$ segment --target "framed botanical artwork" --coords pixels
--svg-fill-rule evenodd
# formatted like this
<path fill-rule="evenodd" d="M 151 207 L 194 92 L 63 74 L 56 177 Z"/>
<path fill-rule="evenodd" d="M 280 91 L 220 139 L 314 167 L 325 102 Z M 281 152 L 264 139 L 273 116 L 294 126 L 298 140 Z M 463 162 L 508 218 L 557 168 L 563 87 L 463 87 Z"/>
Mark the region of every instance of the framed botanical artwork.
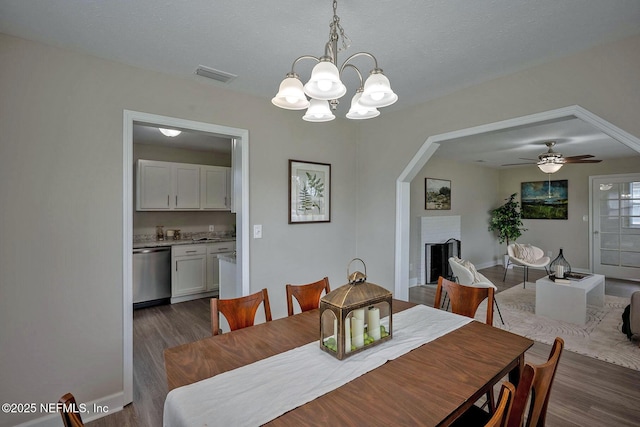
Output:
<path fill-rule="evenodd" d="M 309 162 L 289 159 L 289 224 L 309 223 L 318 222 L 330 222 L 331 204 L 331 164 Z"/>
<path fill-rule="evenodd" d="M 523 219 L 568 219 L 568 180 L 558 180 L 554 181 L 548 180 L 549 181 L 521 182 L 521 215 Z"/>
<path fill-rule="evenodd" d="M 425 210 L 451 210 L 451 181 L 447 180 L 431 178 L 425 178 Z"/>

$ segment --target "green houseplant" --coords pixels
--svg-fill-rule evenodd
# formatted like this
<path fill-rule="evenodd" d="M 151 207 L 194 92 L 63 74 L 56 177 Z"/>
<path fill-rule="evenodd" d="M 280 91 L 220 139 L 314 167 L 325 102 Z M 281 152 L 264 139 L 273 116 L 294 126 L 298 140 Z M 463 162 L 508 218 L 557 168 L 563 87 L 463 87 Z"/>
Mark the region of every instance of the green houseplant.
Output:
<path fill-rule="evenodd" d="M 523 226 L 519 202 L 514 200 L 518 193 L 513 193 L 506 201 L 506 203 L 499 207 L 491 211 L 491 216 L 490 220 L 489 231 L 496 231 L 500 243 L 506 242 L 508 247 L 510 241 L 515 241 L 526 230 Z"/>

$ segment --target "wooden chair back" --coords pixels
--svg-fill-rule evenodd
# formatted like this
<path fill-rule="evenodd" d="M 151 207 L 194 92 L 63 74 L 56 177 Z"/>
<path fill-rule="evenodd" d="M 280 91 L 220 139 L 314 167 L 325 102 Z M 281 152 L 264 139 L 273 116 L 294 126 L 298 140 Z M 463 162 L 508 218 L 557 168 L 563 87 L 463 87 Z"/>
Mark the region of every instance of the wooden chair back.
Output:
<path fill-rule="evenodd" d="M 526 427 L 543 427 L 545 423 L 550 393 L 561 354 L 564 347 L 564 342 L 562 338 L 556 337 L 549 356 L 548 361 L 543 364 L 534 366 L 535 372 L 531 388 L 531 401 L 529 406 L 529 410 L 526 422 Z"/>
<path fill-rule="evenodd" d="M 434 308 L 440 308 L 443 290 L 448 294 L 451 304 L 451 312 L 473 318 L 474 317 L 478 307 L 483 300 L 488 298 L 487 306 L 486 323 L 491 326 L 493 322 L 494 289 L 490 287 L 486 288 L 473 287 L 467 286 L 439 277 L 434 304 Z"/>
<path fill-rule="evenodd" d="M 77 412 L 78 407 L 76 403 L 75 397 L 71 393 L 67 393 L 59 399 L 59 403 L 63 406 L 60 408 L 60 412 L 64 426 L 67 427 L 83 427 L 84 425 L 79 412 Z"/>
<path fill-rule="evenodd" d="M 266 321 L 271 321 L 272 319 L 267 288 L 247 296 L 236 298 L 223 300 L 216 298 L 211 298 L 211 321 L 212 335 L 217 335 L 221 333 L 219 322 L 219 314 L 222 313 L 225 317 L 232 331 L 251 326 L 253 326 L 255 319 L 255 315 L 260 304 L 263 303 Z"/>
<path fill-rule="evenodd" d="M 504 382 L 501 389 L 497 406 L 492 416 L 485 425 L 485 427 L 505 427 L 507 424 L 512 406 L 513 399 L 516 392 L 515 386 L 509 382 Z"/>
<path fill-rule="evenodd" d="M 293 298 L 295 297 L 302 311 L 303 312 L 318 308 L 322 292 L 326 294 L 330 292 L 329 278 L 325 277 L 317 282 L 301 285 L 296 285 L 286 284 L 286 296 L 287 300 L 288 316 L 292 316 L 294 313 Z"/>

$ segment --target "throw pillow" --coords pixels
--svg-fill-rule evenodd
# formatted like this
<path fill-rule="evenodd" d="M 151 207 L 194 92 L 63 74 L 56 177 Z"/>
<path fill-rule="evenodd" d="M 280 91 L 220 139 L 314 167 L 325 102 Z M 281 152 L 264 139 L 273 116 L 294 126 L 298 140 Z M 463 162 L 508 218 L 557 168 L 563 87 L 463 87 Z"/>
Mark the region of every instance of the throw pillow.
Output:
<path fill-rule="evenodd" d="M 476 269 L 474 265 L 467 260 L 462 260 L 461 264 L 470 271 L 473 277 L 473 281 L 472 284 L 478 283 L 482 281 L 479 276 L 479 274 Z"/>
<path fill-rule="evenodd" d="M 528 263 L 534 263 L 537 259 L 535 255 L 535 251 L 533 247 L 529 244 L 524 245 L 515 243 L 514 248 L 514 253 L 515 257 L 524 261 Z"/>

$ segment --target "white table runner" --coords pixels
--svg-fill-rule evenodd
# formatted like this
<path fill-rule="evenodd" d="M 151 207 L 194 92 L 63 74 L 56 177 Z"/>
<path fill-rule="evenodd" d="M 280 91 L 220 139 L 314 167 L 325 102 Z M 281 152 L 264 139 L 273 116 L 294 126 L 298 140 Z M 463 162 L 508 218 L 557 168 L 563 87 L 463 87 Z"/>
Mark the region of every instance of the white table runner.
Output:
<path fill-rule="evenodd" d="M 436 339 L 472 321 L 471 319 L 422 305 L 418 305 L 393 315 L 393 338 L 367 351 L 360 352 L 341 361 L 321 351 L 317 341 L 189 385 L 177 388 L 169 392 L 165 400 L 163 422 L 164 427 L 237 426 L 258 426 L 335 389 L 380 366 L 426 343 Z"/>

